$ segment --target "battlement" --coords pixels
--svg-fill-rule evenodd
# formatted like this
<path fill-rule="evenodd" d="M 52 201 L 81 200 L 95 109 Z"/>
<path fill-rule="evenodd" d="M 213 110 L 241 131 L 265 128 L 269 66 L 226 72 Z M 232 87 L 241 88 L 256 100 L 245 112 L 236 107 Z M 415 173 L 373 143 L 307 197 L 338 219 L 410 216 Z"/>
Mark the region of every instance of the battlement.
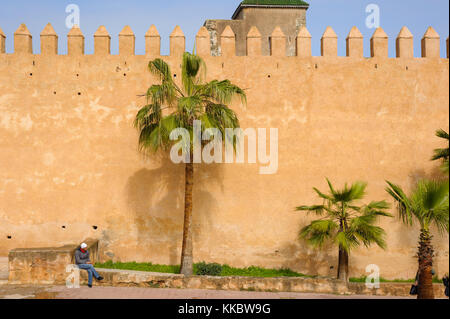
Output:
<path fill-rule="evenodd" d="M 426 58 L 440 58 L 440 35 L 430 26 L 421 39 L 421 57 Z M 414 37 L 407 27 L 403 27 L 396 39 L 396 58 L 414 58 Z M 14 54 L 33 54 L 32 35 L 23 23 L 14 34 Z M 353 27 L 346 39 L 346 56 L 350 58 L 364 58 L 363 47 L 364 39 L 357 27 Z M 58 36 L 49 22 L 40 34 L 41 42 L 41 55 L 58 55 Z M 377 28 L 370 40 L 371 52 L 370 57 L 388 58 L 388 36 L 382 28 Z M 85 38 L 79 26 L 74 26 L 67 35 L 68 56 L 85 55 Z M 327 27 L 321 38 L 321 57 L 338 57 L 338 37 L 331 27 Z M 105 26 L 100 26 L 94 35 L 94 55 L 111 55 L 111 37 Z M 280 27 L 276 27 L 270 37 L 270 55 L 278 57 L 288 56 L 286 48 L 287 37 Z M 119 55 L 130 56 L 135 54 L 135 34 L 128 25 L 119 34 Z M 312 57 L 311 46 L 311 35 L 305 26 L 299 30 L 296 39 L 296 57 Z M 221 48 L 220 56 L 236 56 L 236 36 L 231 27 L 227 26 L 220 36 Z M 152 25 L 145 35 L 145 55 L 160 56 L 161 38 L 156 27 Z M 246 56 L 262 56 L 262 35 L 254 25 L 246 36 L 247 45 Z M 185 50 L 185 36 L 180 27 L 177 25 L 170 36 L 170 56 L 180 56 Z M 211 35 L 206 28 L 202 27 L 196 35 L 196 46 L 197 54 L 204 56 L 211 56 Z M 0 54 L 6 54 L 6 36 L 0 28 Z M 446 42 L 447 50 L 447 58 L 449 58 L 449 38 Z"/>

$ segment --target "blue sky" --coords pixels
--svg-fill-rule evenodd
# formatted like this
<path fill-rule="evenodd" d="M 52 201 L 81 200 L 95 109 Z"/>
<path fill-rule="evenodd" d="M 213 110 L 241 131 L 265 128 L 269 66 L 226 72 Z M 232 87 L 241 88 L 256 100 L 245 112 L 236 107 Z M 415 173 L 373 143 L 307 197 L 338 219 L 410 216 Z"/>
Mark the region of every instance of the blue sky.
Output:
<path fill-rule="evenodd" d="M 118 54 L 118 34 L 125 25 L 130 25 L 136 35 L 136 54 L 144 54 L 144 35 L 151 24 L 155 24 L 162 37 L 162 54 L 169 54 L 169 36 L 176 24 L 180 25 L 187 38 L 187 49 L 192 50 L 196 33 L 206 19 L 229 19 L 241 0 L 216 1 L 212 0 L 168 0 L 164 1 L 148 0 L 38 0 L 23 0 L 19 2 L 3 0 L 0 12 L 0 27 L 7 36 L 7 53 L 13 52 L 13 33 L 21 23 L 25 23 L 33 36 L 34 53 L 39 53 L 39 34 L 47 23 L 51 22 L 59 36 L 60 55 L 67 53 L 66 35 L 68 30 L 65 25 L 67 14 L 64 10 L 68 4 L 78 4 L 81 12 L 81 28 L 86 38 L 86 54 L 93 54 L 93 34 L 100 25 L 105 25 L 112 37 L 112 54 Z M 420 57 L 420 41 L 428 26 L 432 25 L 441 36 L 441 57 L 446 56 L 445 42 L 449 32 L 449 0 L 442 0 L 310 0 L 310 8 L 307 14 L 308 28 L 312 36 L 313 55 L 320 55 L 320 38 L 327 25 L 331 25 L 339 37 L 339 55 L 345 55 L 345 39 L 353 24 L 359 28 L 365 37 L 365 56 L 370 55 L 369 40 L 374 30 L 366 28 L 365 21 L 368 15 L 365 11 L 367 5 L 373 3 L 380 7 L 381 26 L 390 37 L 390 56 L 395 56 L 395 38 L 403 25 L 407 25 L 415 37 L 415 55 Z"/>

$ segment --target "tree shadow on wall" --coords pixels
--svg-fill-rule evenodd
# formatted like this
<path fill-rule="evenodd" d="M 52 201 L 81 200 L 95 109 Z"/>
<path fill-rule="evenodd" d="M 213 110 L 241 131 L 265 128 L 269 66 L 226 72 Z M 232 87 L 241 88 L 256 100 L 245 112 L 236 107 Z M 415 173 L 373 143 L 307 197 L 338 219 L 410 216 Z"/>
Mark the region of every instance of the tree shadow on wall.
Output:
<path fill-rule="evenodd" d="M 434 166 L 431 171 L 427 172 L 423 169 L 417 169 L 412 171 L 409 175 L 408 185 L 407 186 L 411 189 L 416 185 L 418 181 L 425 179 L 441 180 L 445 180 L 448 179 L 448 175 L 442 171 L 441 167 L 439 166 Z"/>
<path fill-rule="evenodd" d="M 337 262 L 338 264 L 337 255 L 337 249 L 331 242 L 326 244 L 321 248 L 314 248 L 309 245 L 303 240 L 298 240 L 296 243 L 286 244 L 279 249 L 278 254 L 280 256 L 286 261 L 283 265 L 284 268 L 297 269 L 306 275 L 317 275 L 335 277 L 337 273 Z"/>
<path fill-rule="evenodd" d="M 126 187 L 127 202 L 133 213 L 137 235 L 137 245 L 142 251 L 142 256 L 145 256 L 146 261 L 159 260 L 169 260 L 170 264 L 176 265 L 180 262 L 184 215 L 185 164 L 173 164 L 168 156 L 164 154 L 152 159 L 161 163 L 160 167 L 153 169 L 142 168 L 129 177 Z M 211 212 L 217 205 L 213 195 L 208 191 L 208 186 L 212 182 L 221 181 L 221 171 L 218 165 L 208 165 L 200 164 L 195 166 L 193 201 L 193 236 L 194 242 L 201 232 L 206 231 L 211 228 Z M 208 172 L 208 185 L 203 185 L 199 181 L 199 176 L 204 171 Z"/>

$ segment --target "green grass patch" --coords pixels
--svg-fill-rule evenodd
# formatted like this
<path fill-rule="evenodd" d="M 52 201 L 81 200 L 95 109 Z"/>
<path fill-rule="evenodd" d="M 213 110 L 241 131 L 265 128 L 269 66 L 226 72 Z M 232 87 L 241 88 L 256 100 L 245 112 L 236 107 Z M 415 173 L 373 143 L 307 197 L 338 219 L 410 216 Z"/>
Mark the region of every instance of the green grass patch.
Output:
<path fill-rule="evenodd" d="M 262 277 L 316 277 L 314 276 L 310 276 L 300 273 L 295 272 L 289 269 L 269 269 L 253 266 L 246 268 L 236 268 L 225 265 L 221 265 L 222 269 L 219 276 L 239 276 Z M 161 265 L 149 263 L 126 262 L 126 263 L 109 261 L 105 263 L 96 263 L 94 267 L 108 269 L 130 270 L 152 272 L 165 273 L 178 274 L 181 268 L 177 265 Z M 198 266 L 204 265 L 204 263 L 194 264 L 194 273 L 198 274 L 199 271 Z"/>
<path fill-rule="evenodd" d="M 161 265 L 149 263 L 126 262 L 126 263 L 119 262 L 113 263 L 112 261 L 108 261 L 104 263 L 96 263 L 94 267 L 108 269 L 129 270 L 142 271 L 151 272 L 166 273 L 170 273 L 175 274 L 180 272 L 180 266 L 170 265 Z"/>
<path fill-rule="evenodd" d="M 298 273 L 286 268 L 284 269 L 267 269 L 259 267 L 252 266 L 247 268 L 237 268 L 231 267 L 227 265 L 223 265 L 222 268 L 221 276 L 240 276 L 263 277 L 313 277 L 300 273 Z"/>

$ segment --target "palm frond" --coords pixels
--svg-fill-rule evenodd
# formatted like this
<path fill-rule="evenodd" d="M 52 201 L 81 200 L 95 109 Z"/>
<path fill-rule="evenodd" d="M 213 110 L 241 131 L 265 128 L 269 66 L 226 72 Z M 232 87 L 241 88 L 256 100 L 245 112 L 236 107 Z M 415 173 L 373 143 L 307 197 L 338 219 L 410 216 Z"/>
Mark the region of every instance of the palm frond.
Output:
<path fill-rule="evenodd" d="M 449 164 L 449 160 L 445 160 L 441 167 L 441 168 L 443 172 L 448 174 L 450 170 L 449 167 L 450 169 Z"/>
<path fill-rule="evenodd" d="M 394 199 L 397 204 L 397 210 L 400 218 L 404 223 L 408 225 L 412 225 L 413 223 L 412 213 L 410 208 L 411 206 L 411 202 L 401 187 L 388 181 L 386 181 L 389 186 L 385 188 L 386 192 Z"/>
<path fill-rule="evenodd" d="M 334 197 L 335 193 L 336 193 L 334 188 L 332 184 L 328 178 L 326 178 L 327 183 L 329 187 L 331 193 Z"/>
<path fill-rule="evenodd" d="M 173 82 L 172 77 L 172 73 L 169 65 L 163 60 L 159 58 L 156 59 L 151 61 L 150 61 L 148 66 L 151 73 L 159 77 L 160 81 L 163 82 Z"/>
<path fill-rule="evenodd" d="M 332 196 L 329 196 L 321 192 L 321 191 L 314 187 L 313 189 L 318 195 L 320 197 L 325 200 L 331 201 L 333 200 Z"/>
<path fill-rule="evenodd" d="M 436 131 L 436 136 L 444 139 L 450 140 L 449 133 L 448 133 L 442 129 L 440 129 Z"/>
<path fill-rule="evenodd" d="M 334 234 L 338 227 L 338 225 L 332 220 L 327 219 L 325 220 L 318 220 L 314 221 L 309 225 L 304 227 L 300 232 L 299 237 L 306 240 L 313 246 L 319 247 L 323 245 L 327 239 L 332 238 Z"/>
<path fill-rule="evenodd" d="M 390 204 L 383 200 L 384 201 L 374 201 L 370 202 L 367 206 L 368 209 L 373 210 L 383 210 L 388 209 L 392 206 Z"/>
<path fill-rule="evenodd" d="M 158 150 L 161 145 L 160 140 L 161 142 L 160 129 L 160 128 L 158 124 L 154 124 L 147 126 L 141 130 L 139 138 L 139 147 L 140 151 L 144 152 L 148 151 L 155 152 Z"/>
<path fill-rule="evenodd" d="M 346 231 L 340 231 L 335 237 L 335 242 L 348 253 L 354 248 L 360 245 L 356 237 L 352 232 Z"/>
<path fill-rule="evenodd" d="M 443 160 L 442 169 L 443 173 L 449 173 L 449 168 L 450 150 L 448 146 L 447 148 L 441 149 L 436 149 L 434 150 L 434 154 L 431 160 Z M 445 139 L 446 139 L 448 144 L 449 140 L 449 134 L 445 131 L 441 129 L 437 131 L 436 132 L 436 136 L 440 138 Z"/>
<path fill-rule="evenodd" d="M 244 90 L 233 84 L 229 80 L 217 81 L 219 80 L 214 80 L 202 86 L 197 88 L 199 94 L 207 99 L 212 99 L 220 104 L 226 105 L 230 104 L 235 97 L 239 97 L 244 105 L 246 104 L 246 94 Z"/>
<path fill-rule="evenodd" d="M 218 129 L 224 134 L 226 128 L 234 129 L 240 127 L 239 121 L 235 112 L 227 106 L 223 104 L 218 104 L 211 102 L 207 102 L 205 108 L 205 112 L 208 116 L 216 124 Z"/>
<path fill-rule="evenodd" d="M 370 216 L 374 218 L 374 220 L 378 218 L 379 217 L 393 217 L 393 215 L 392 215 L 385 210 L 390 209 L 391 205 L 385 201 L 373 201 L 367 205 L 362 207 L 363 216 Z"/>
<path fill-rule="evenodd" d="M 182 79 L 183 87 L 187 95 L 192 95 L 197 84 L 203 82 L 206 72 L 206 66 L 202 58 L 197 55 L 192 54 L 185 52 L 182 59 Z"/>
<path fill-rule="evenodd" d="M 300 206 L 295 208 L 296 211 L 305 211 L 309 213 L 313 213 L 321 217 L 326 209 L 324 205 L 314 205 L 312 206 Z"/>
<path fill-rule="evenodd" d="M 160 105 L 166 105 L 170 107 L 172 106 L 177 97 L 177 90 L 173 82 L 164 82 L 159 85 L 153 85 L 147 90 L 146 94 L 147 100 Z"/>
<path fill-rule="evenodd" d="M 367 185 L 367 183 L 365 182 L 356 182 L 350 187 L 350 191 L 348 201 L 350 202 L 361 199 L 365 196 L 366 192 L 365 192 Z"/>
<path fill-rule="evenodd" d="M 388 182 L 390 188 L 386 189 L 391 196 L 401 205 L 400 215 L 405 223 L 411 226 L 413 216 L 420 223 L 421 227 L 428 230 L 431 224 L 435 224 L 438 229 L 441 233 L 449 231 L 449 185 L 448 181 L 423 180 L 418 182 L 416 186 L 408 197 L 399 186 Z"/>
<path fill-rule="evenodd" d="M 419 182 L 418 189 L 421 194 L 419 195 L 423 197 L 423 203 L 424 209 L 428 210 L 432 210 L 436 208 L 445 203 L 446 199 L 448 200 L 449 187 L 448 182 L 442 182 L 436 181 L 430 180 L 432 181 L 423 181 Z"/>
<path fill-rule="evenodd" d="M 416 217 L 424 228 L 428 229 L 431 224 L 435 224 L 441 233 L 448 230 L 449 226 L 448 227 L 449 189 L 449 185 L 448 181 L 422 180 L 417 185 L 410 196 L 411 202 L 411 209 Z"/>
<path fill-rule="evenodd" d="M 447 160 L 449 159 L 450 153 L 449 148 L 445 149 L 436 149 L 434 150 L 434 154 L 432 158 L 432 160 L 438 160 L 442 159 Z"/>
<path fill-rule="evenodd" d="M 367 184 L 368 183 L 362 182 L 355 182 L 349 187 L 346 183 L 343 189 L 337 190 L 333 190 L 333 197 L 336 202 L 340 202 L 346 204 L 352 203 L 354 201 L 361 199 L 365 196 L 365 191 Z M 331 187 L 330 185 L 330 189 L 331 191 Z M 331 183 L 328 184 L 331 185 Z"/>
<path fill-rule="evenodd" d="M 149 125 L 157 123 L 160 120 L 161 116 L 161 108 L 159 104 L 152 104 L 144 106 L 140 109 L 136 117 L 134 122 L 134 126 L 140 130 Z"/>
<path fill-rule="evenodd" d="M 367 217 L 369 216 L 361 216 L 352 220 L 350 228 L 350 232 L 354 234 L 356 238 L 360 241 L 367 247 L 371 246 L 373 243 L 377 244 L 380 248 L 385 249 L 387 245 L 385 240 L 386 232 L 380 227 L 372 225 L 373 221 L 372 219 L 368 220 Z"/>
<path fill-rule="evenodd" d="M 189 123 L 193 122 L 193 120 L 198 119 L 203 110 L 202 101 L 199 96 L 189 96 L 181 97 L 178 99 L 177 110 L 178 113 L 183 115 L 186 119 L 186 122 Z"/>

